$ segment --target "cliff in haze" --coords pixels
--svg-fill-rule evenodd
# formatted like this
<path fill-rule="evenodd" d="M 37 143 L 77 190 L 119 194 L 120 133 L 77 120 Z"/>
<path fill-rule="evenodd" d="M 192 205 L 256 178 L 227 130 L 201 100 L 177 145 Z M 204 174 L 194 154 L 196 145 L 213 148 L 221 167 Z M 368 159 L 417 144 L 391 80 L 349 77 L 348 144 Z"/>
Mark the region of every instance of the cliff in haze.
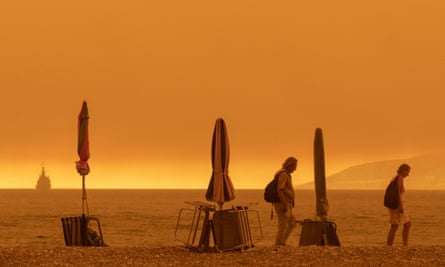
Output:
<path fill-rule="evenodd" d="M 396 173 L 398 166 L 403 163 L 409 164 L 412 168 L 410 176 L 406 178 L 405 183 L 407 190 L 445 190 L 445 155 L 428 155 L 414 158 L 395 160 L 389 160 L 369 163 L 353 166 L 335 174 L 331 175 L 326 178 L 326 183 L 327 189 L 376 189 L 380 190 L 386 188 L 389 181 Z M 297 189 L 314 189 L 313 182 L 296 186 Z"/>

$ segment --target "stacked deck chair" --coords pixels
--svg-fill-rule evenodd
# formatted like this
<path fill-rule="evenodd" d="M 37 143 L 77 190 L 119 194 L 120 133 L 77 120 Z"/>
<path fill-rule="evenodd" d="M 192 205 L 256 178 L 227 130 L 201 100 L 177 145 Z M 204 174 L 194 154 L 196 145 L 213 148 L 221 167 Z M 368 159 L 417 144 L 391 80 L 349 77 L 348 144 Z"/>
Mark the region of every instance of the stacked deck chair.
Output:
<path fill-rule="evenodd" d="M 98 218 L 92 216 L 88 216 L 82 215 L 83 216 L 65 217 L 61 218 L 64 236 L 65 244 L 67 246 L 107 246 L 104 242 L 101 227 Z M 91 222 L 97 222 L 97 231 L 92 228 Z"/>

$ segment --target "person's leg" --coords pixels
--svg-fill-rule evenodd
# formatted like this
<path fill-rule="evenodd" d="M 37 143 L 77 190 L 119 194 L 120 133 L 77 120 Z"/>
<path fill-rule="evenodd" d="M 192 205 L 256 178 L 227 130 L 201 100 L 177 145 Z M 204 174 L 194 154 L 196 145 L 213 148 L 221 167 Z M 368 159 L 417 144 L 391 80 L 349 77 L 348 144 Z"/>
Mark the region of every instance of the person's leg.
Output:
<path fill-rule="evenodd" d="M 387 245 L 392 246 L 394 241 L 395 235 L 398 228 L 398 225 L 396 224 L 391 224 L 391 226 L 390 230 L 388 234 L 387 241 Z"/>
<path fill-rule="evenodd" d="M 284 244 L 285 244 L 290 235 L 295 228 L 296 226 L 296 218 L 294 214 L 293 215 L 293 210 L 294 209 L 290 208 L 288 210 L 287 216 L 288 214 L 286 221 L 287 219 L 287 225 L 286 230 L 283 236 L 283 240 Z"/>
<path fill-rule="evenodd" d="M 404 224 L 402 237 L 403 239 L 403 243 L 406 247 L 408 245 L 409 235 L 410 228 L 411 226 L 411 222 L 408 222 Z"/>
<path fill-rule="evenodd" d="M 277 233 L 275 241 L 275 245 L 280 246 L 280 245 L 284 245 L 284 236 L 287 226 L 287 219 L 286 212 L 283 212 L 283 208 L 281 203 L 277 202 L 278 203 L 274 203 L 274 207 L 277 217 L 278 221 L 277 226 Z"/>

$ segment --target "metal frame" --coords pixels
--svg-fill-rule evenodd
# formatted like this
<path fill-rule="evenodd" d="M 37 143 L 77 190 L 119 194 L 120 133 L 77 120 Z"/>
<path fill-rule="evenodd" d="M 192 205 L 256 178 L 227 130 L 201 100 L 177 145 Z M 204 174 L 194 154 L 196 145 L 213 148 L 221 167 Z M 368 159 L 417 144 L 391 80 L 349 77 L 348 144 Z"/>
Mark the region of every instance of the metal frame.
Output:
<path fill-rule="evenodd" d="M 260 219 L 258 211 L 239 206 L 226 210 L 216 210 L 216 206 L 203 202 L 196 201 L 194 202 L 185 202 L 196 207 L 194 209 L 188 208 L 183 208 L 179 211 L 175 233 L 175 240 L 183 242 L 186 248 L 193 249 L 203 252 L 212 251 L 241 250 L 250 248 L 254 246 L 255 242 L 260 242 L 263 238 L 263 233 Z M 187 240 L 182 240 L 178 238 L 178 230 L 179 226 L 183 226 L 180 219 L 187 212 L 193 212 L 192 222 L 187 225 L 188 232 L 187 236 Z M 259 234 L 259 238 L 254 240 L 252 235 L 251 224 L 251 219 L 256 217 L 258 222 Z M 231 244 L 224 244 L 220 234 L 221 229 L 229 231 L 233 236 L 233 241 L 224 233 L 224 238 L 229 238 Z M 225 217 L 229 220 L 229 223 L 223 224 L 218 220 Z M 213 238 L 213 246 L 210 246 L 211 238 Z M 200 231 L 199 242 L 197 236 Z M 249 213 L 254 213 L 250 217 Z"/>

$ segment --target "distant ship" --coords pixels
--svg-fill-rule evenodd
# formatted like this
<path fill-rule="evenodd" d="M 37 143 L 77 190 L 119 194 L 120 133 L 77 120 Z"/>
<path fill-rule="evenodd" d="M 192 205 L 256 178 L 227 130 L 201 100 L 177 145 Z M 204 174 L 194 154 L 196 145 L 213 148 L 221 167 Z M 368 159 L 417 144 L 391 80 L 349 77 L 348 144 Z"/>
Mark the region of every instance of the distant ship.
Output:
<path fill-rule="evenodd" d="M 42 169 L 42 170 L 39 178 L 36 184 L 36 190 L 41 191 L 46 191 L 51 189 L 51 182 L 49 178 L 50 177 L 45 174 L 45 170 L 43 166 Z"/>

